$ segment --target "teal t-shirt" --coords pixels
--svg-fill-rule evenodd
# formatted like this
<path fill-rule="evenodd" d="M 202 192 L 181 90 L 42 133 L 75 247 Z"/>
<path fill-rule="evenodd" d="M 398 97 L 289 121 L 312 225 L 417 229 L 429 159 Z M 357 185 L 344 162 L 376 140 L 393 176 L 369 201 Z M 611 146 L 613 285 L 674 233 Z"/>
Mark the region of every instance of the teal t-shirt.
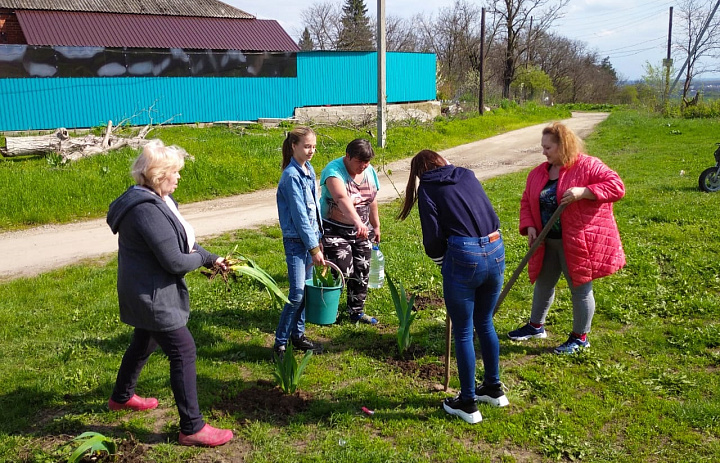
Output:
<path fill-rule="evenodd" d="M 363 223 L 368 224 L 369 220 L 370 204 L 374 201 L 379 189 L 379 182 L 377 174 L 374 168 L 370 165 L 363 171 L 363 178 L 361 182 L 355 182 L 352 177 L 348 172 L 343 162 L 344 156 L 330 162 L 323 170 L 321 174 L 320 184 L 322 189 L 322 193 L 320 201 L 322 219 L 348 225 L 347 220 L 343 220 L 343 215 L 339 208 L 333 199 L 326 185 L 326 180 L 331 177 L 335 177 L 341 179 L 346 186 L 347 193 Z"/>

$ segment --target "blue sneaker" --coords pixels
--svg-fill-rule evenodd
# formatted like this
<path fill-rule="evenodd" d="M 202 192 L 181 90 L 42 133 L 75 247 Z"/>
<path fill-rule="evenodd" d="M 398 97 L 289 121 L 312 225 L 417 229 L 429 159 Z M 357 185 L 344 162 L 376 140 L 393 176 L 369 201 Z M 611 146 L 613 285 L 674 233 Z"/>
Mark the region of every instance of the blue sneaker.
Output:
<path fill-rule="evenodd" d="M 583 349 L 590 347 L 590 341 L 584 341 L 571 335 L 570 335 L 567 341 L 553 350 L 555 354 L 573 354 Z"/>
<path fill-rule="evenodd" d="M 378 324 L 378 320 L 374 317 L 372 317 L 362 312 L 357 314 L 352 314 L 350 315 L 350 319 L 351 321 L 356 323 L 358 322 L 371 325 L 376 325 Z"/>
<path fill-rule="evenodd" d="M 512 331 L 508 333 L 508 337 L 513 340 L 518 341 L 522 341 L 527 340 L 533 338 L 546 338 L 547 334 L 543 325 L 539 328 L 534 327 L 528 323 L 520 328 Z"/>

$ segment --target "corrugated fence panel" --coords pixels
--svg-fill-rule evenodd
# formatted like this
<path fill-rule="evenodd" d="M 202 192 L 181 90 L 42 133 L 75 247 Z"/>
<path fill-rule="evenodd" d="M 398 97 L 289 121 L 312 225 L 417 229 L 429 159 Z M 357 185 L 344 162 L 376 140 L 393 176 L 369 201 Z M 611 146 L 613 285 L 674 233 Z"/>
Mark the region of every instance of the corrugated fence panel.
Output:
<path fill-rule="evenodd" d="M 301 52 L 297 53 L 300 102 L 299 106 L 311 106 L 357 104 L 377 104 L 377 52 L 330 52 Z M 422 53 L 406 53 L 388 52 L 386 64 L 386 90 L 388 102 L 426 101 L 436 99 L 436 62 L 434 54 Z"/>
<path fill-rule="evenodd" d="M 0 79 L 0 131 L 87 127 L 105 125 L 109 119 L 116 123 L 134 116 L 133 124 L 159 123 L 171 118 L 173 123 L 188 123 L 233 120 L 256 120 L 260 118 L 286 118 L 292 116 L 298 100 L 297 78 L 169 78 L 50 78 Z"/>
<path fill-rule="evenodd" d="M 386 87 L 387 103 L 393 103 L 415 101 L 436 100 L 436 59 L 434 54 L 424 53 L 388 53 L 386 59 Z"/>
<path fill-rule="evenodd" d="M 76 78 L 0 78 L 0 131 L 52 129 L 59 127 L 76 128 L 105 125 L 109 119 L 116 123 L 134 116 L 131 124 L 160 123 L 172 118 L 172 123 L 188 123 L 292 117 L 295 107 L 377 103 L 377 56 L 375 52 L 308 52 L 297 54 L 297 78 L 178 77 Z M 418 53 L 387 53 L 387 95 L 389 103 L 432 100 L 436 99 L 435 82 L 436 69 L 435 55 Z"/>
<path fill-rule="evenodd" d="M 377 102 L 377 56 L 375 52 L 347 52 L 330 51 L 326 52 L 297 52 L 300 102 L 298 106 L 345 105 L 350 104 L 371 104 Z"/>

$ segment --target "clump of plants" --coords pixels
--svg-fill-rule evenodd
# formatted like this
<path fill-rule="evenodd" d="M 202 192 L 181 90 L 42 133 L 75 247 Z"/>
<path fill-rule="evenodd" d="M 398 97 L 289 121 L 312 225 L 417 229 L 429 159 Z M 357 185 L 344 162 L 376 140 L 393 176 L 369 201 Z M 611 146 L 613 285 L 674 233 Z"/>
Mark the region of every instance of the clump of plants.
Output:
<path fill-rule="evenodd" d="M 309 361 L 313 354 L 311 350 L 307 350 L 299 365 L 294 355 L 292 343 L 288 342 L 286 346 L 285 354 L 279 357 L 275 354 L 275 367 L 274 376 L 279 386 L 284 393 L 288 394 L 292 394 L 296 391 L 300 379 Z"/>
<path fill-rule="evenodd" d="M 396 286 L 389 274 L 386 274 L 388 285 L 395 308 L 399 324 L 397 334 L 397 340 L 400 356 L 404 353 L 410 345 L 411 340 L 410 331 L 410 327 L 416 317 L 417 313 L 413 311 L 415 296 L 413 295 L 408 299 L 403 285 L 399 280 Z"/>
<path fill-rule="evenodd" d="M 116 454 L 117 447 L 115 441 L 111 438 L 99 433 L 88 431 L 90 432 L 85 432 L 75 438 L 72 442 L 77 442 L 80 444 L 73 452 L 66 462 L 71 463 L 75 463 L 81 461 L 88 452 L 92 456 L 99 456 L 103 451 L 112 456 Z"/>
<path fill-rule="evenodd" d="M 334 273 L 332 267 L 335 264 L 330 263 L 330 265 L 322 266 L 313 266 L 312 274 L 313 286 L 333 288 L 340 286 L 342 283 L 342 277 L 339 270 L 336 266 L 337 274 Z"/>
<path fill-rule="evenodd" d="M 210 280 L 220 277 L 228 286 L 231 281 L 235 282 L 239 281 L 241 277 L 245 276 L 249 277 L 262 285 L 266 290 L 273 301 L 280 305 L 290 302 L 287 297 L 270 275 L 251 259 L 240 255 L 235 256 L 237 245 L 225 258 L 225 266 L 224 268 L 216 264 L 212 269 L 200 269 Z"/>

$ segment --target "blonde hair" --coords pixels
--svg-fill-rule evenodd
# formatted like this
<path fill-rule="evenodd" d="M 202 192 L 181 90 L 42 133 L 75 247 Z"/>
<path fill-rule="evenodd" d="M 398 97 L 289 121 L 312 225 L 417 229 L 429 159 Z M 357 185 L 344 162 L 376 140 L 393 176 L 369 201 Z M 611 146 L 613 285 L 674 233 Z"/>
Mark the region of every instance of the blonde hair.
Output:
<path fill-rule="evenodd" d="M 158 188 L 169 172 L 178 171 L 184 167 L 184 159 L 188 152 L 177 146 L 165 146 L 161 140 L 153 140 L 146 144 L 141 153 L 135 160 L 131 169 L 131 174 L 137 185 L 149 187 L 154 190 Z"/>
<path fill-rule="evenodd" d="M 558 149 L 563 166 L 568 167 L 572 165 L 577 159 L 580 153 L 584 148 L 584 143 L 573 131 L 561 122 L 555 122 L 543 129 L 542 134 L 551 136 L 554 142 L 558 144 Z"/>

